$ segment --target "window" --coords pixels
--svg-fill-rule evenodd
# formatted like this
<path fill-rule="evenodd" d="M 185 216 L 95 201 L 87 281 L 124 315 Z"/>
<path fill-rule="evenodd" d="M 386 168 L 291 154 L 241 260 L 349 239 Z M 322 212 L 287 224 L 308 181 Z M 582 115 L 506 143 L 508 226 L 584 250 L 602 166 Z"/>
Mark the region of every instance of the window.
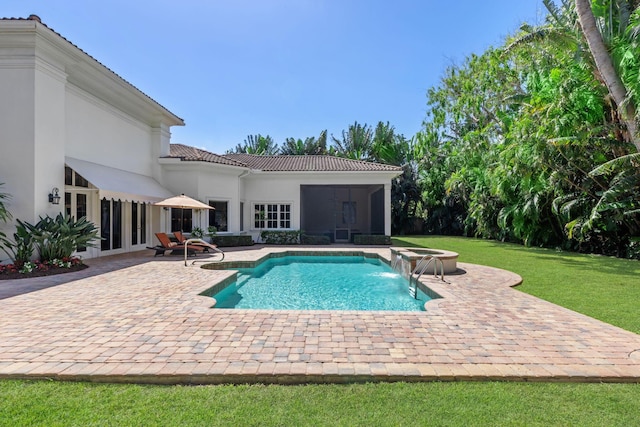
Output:
<path fill-rule="evenodd" d="M 190 233 L 192 230 L 192 209 L 171 208 L 171 232 L 180 231 Z"/>
<path fill-rule="evenodd" d="M 101 250 L 105 250 L 118 249 L 122 247 L 122 202 L 119 200 L 107 200 L 106 198 L 101 200 Z"/>
<path fill-rule="evenodd" d="M 64 192 L 65 208 L 65 214 L 70 217 L 74 217 L 77 219 L 87 217 L 88 202 L 87 204 L 87 195 L 83 193 L 78 193 L 74 194 L 70 192 Z M 76 250 L 79 252 L 86 252 L 87 248 L 84 246 L 78 246 Z M 75 197 L 75 204 L 74 201 L 74 195 Z"/>
<path fill-rule="evenodd" d="M 107 250 L 111 249 L 111 202 L 106 199 L 102 199 L 101 202 L 101 250 Z"/>
<path fill-rule="evenodd" d="M 147 204 L 145 203 L 141 203 L 140 208 L 140 244 L 145 244 L 146 242 L 146 216 Z"/>
<path fill-rule="evenodd" d="M 240 231 L 244 231 L 244 202 L 240 202 Z"/>
<path fill-rule="evenodd" d="M 80 194 L 76 194 L 76 219 L 82 218 L 87 216 L 87 195 L 79 193 Z M 77 252 L 86 252 L 87 248 L 84 246 L 77 246 Z M 65 194 L 65 200 L 66 198 L 66 193 Z"/>
<path fill-rule="evenodd" d="M 138 245 L 138 205 L 136 202 L 132 202 L 131 205 L 131 245 Z"/>
<path fill-rule="evenodd" d="M 254 228 L 259 229 L 287 229 L 291 228 L 291 204 L 254 204 Z"/>
<path fill-rule="evenodd" d="M 89 183 L 86 179 L 76 172 L 69 167 L 65 165 L 65 185 L 70 186 L 82 187 L 87 188 L 89 187 Z"/>
<path fill-rule="evenodd" d="M 228 211 L 227 207 L 229 202 L 223 201 L 209 201 L 209 205 L 215 209 L 213 210 L 209 210 L 209 226 L 215 226 L 217 229 L 217 231 L 228 231 L 227 215 Z"/>
<path fill-rule="evenodd" d="M 254 227 L 258 229 L 262 229 L 265 228 L 265 205 L 263 204 L 258 204 L 254 205 Z"/>

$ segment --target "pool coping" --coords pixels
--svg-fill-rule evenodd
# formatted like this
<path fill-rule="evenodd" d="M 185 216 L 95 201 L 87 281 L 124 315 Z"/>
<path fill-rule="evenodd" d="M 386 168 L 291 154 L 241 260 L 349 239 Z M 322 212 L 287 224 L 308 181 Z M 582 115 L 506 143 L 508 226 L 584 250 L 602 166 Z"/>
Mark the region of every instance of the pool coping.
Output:
<path fill-rule="evenodd" d="M 490 381 L 640 382 L 640 336 L 512 289 L 522 278 L 505 270 L 459 263 L 466 274 L 447 276 L 447 284 L 426 276 L 420 280 L 444 298 L 427 303 L 427 312 L 382 312 L 209 309 L 210 299 L 197 295 L 211 286 L 211 280 L 227 280 L 230 272 L 184 267 L 179 258 L 153 259 L 146 253 L 89 260 L 90 268 L 66 278 L 38 278 L 25 286 L 39 287 L 43 281 L 62 281 L 54 286 L 0 300 L 0 378 L 169 384 L 269 383 L 283 384 L 400 381 Z M 299 247 L 254 247 L 226 254 L 231 261 L 253 261 L 271 252 L 298 251 Z M 388 259 L 389 247 L 356 248 Z M 308 248 L 311 251 L 340 251 L 346 248 Z M 0 288 L 22 285 L 0 282 Z"/>

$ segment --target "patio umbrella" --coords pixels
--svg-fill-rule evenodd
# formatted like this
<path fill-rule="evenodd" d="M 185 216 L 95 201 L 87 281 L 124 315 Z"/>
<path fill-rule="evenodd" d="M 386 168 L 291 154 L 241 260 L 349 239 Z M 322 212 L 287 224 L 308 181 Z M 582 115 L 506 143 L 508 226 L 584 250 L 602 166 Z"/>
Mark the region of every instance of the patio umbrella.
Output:
<path fill-rule="evenodd" d="M 154 204 L 156 206 L 175 208 L 180 208 L 182 217 L 181 220 L 181 232 L 184 218 L 184 209 L 203 209 L 214 210 L 215 208 L 187 196 L 183 194 L 171 197 L 161 201 Z"/>

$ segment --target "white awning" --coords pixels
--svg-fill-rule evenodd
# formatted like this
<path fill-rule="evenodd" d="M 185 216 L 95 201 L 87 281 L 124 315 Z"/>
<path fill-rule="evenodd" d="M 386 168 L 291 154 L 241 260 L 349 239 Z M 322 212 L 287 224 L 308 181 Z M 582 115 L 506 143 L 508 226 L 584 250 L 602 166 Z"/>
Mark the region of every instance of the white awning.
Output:
<path fill-rule="evenodd" d="M 98 189 L 100 198 L 115 199 L 126 201 L 149 202 L 157 202 L 173 195 L 172 193 L 163 187 L 155 180 L 151 177 L 114 168 L 90 162 L 69 157 L 65 157 L 65 164 L 87 180 Z"/>

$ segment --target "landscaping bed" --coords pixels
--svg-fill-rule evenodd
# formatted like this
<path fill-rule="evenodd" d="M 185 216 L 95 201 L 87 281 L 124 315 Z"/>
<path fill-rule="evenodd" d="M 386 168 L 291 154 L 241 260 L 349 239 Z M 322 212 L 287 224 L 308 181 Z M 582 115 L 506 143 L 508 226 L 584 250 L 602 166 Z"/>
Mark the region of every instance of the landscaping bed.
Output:
<path fill-rule="evenodd" d="M 25 265 L 19 267 L 13 264 L 0 265 L 0 280 L 24 279 L 38 277 L 49 276 L 67 273 L 82 270 L 89 267 L 78 258 L 72 258 L 68 260 L 56 261 L 46 263 L 34 262 L 30 262 Z"/>

